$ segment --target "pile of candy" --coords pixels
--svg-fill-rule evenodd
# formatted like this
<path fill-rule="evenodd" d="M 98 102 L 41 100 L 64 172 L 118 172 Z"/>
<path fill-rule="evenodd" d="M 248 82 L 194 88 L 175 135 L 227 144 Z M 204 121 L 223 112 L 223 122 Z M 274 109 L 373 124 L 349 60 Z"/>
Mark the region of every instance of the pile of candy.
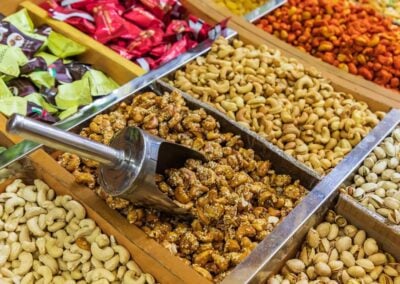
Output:
<path fill-rule="evenodd" d="M 79 107 L 90 104 L 94 98 L 106 95 L 118 87 L 117 83 L 101 72 L 93 69 L 87 65 L 71 61 L 67 58 L 81 54 L 86 51 L 85 47 L 53 31 L 47 25 L 35 29 L 31 19 L 25 9 L 20 11 L 0 21 L 0 112 L 8 116 L 14 113 L 25 115 L 47 122 L 53 123 L 60 119 L 64 119 L 77 111 Z"/>
<path fill-rule="evenodd" d="M 66 22 L 111 48 L 122 56 L 139 64 L 143 69 L 148 70 L 163 64 L 192 48 L 208 37 L 211 27 L 196 17 L 187 13 L 177 0 L 142 0 L 138 1 L 130 0 L 80 0 L 74 1 L 50 0 L 41 5 L 55 19 Z"/>

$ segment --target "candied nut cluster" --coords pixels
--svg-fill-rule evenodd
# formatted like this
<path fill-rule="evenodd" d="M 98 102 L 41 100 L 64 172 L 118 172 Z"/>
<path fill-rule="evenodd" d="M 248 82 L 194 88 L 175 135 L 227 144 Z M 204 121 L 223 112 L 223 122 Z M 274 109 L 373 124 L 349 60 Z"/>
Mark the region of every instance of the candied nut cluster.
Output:
<path fill-rule="evenodd" d="M 321 174 L 327 173 L 343 159 L 379 121 L 385 114 L 381 112 L 373 113 L 365 102 L 355 100 L 350 94 L 336 91 L 328 80 L 321 77 L 320 73 L 312 68 L 306 69 L 294 59 L 283 57 L 278 50 L 271 49 L 264 45 L 257 47 L 235 40 L 230 44 L 225 38 L 219 38 L 213 45 L 211 51 L 204 57 L 200 57 L 185 66 L 183 70 L 177 71 L 169 83 L 197 98 L 209 103 L 243 126 L 249 128 Z"/>
<path fill-rule="evenodd" d="M 160 190 L 172 198 L 183 207 L 189 208 L 195 217 L 192 221 L 182 221 L 154 210 L 136 207 L 125 200 L 108 196 L 99 186 L 96 181 L 96 169 L 98 165 L 90 161 L 80 159 L 74 155 L 63 154 L 58 161 L 76 176 L 78 182 L 83 183 L 96 190 L 99 195 L 107 201 L 108 205 L 126 215 L 129 222 L 136 224 L 146 233 L 165 247 L 173 254 L 179 257 L 205 277 L 216 282 L 221 281 L 227 273 L 246 257 L 255 247 L 302 199 L 307 194 L 307 190 L 287 175 L 278 175 L 271 168 L 271 163 L 259 158 L 253 150 L 244 148 L 244 144 L 240 137 L 230 133 L 221 133 L 219 123 L 202 109 L 190 110 L 181 96 L 175 92 L 161 96 L 149 92 L 135 96 L 131 104 L 122 103 L 112 113 L 96 116 L 88 127 L 82 130 L 81 135 L 107 144 L 115 132 L 126 126 L 137 126 L 151 133 L 167 140 L 185 145 L 204 153 L 209 161 L 205 163 L 194 160 L 188 160 L 183 168 L 167 170 L 165 174 L 155 176 Z"/>
<path fill-rule="evenodd" d="M 287 261 L 279 274 L 274 276 L 269 279 L 268 284 L 315 283 L 327 283 L 331 284 L 340 283 L 400 283 L 400 263 L 389 253 L 381 251 L 375 239 L 369 237 L 364 230 L 360 230 L 353 225 L 347 223 L 347 220 L 342 216 L 337 214 L 333 211 L 329 211 L 324 222 L 320 224 L 315 228 L 310 229 L 302 246 L 296 257 Z"/>

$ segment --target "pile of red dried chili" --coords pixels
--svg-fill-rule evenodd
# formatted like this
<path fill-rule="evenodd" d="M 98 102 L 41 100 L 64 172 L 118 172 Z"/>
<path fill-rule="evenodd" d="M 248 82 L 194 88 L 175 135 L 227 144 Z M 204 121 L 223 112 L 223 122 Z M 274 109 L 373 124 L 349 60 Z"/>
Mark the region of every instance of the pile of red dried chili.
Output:
<path fill-rule="evenodd" d="M 287 4 L 260 20 L 257 26 L 274 35 L 325 61 L 353 74 L 357 74 L 380 85 L 390 88 L 399 89 L 400 69 L 400 27 L 393 25 L 392 19 L 383 16 L 371 8 L 365 7 L 342 0 L 289 0 Z"/>
<path fill-rule="evenodd" d="M 55 19 L 67 22 L 115 51 L 126 58 L 139 64 L 145 69 L 152 69 L 172 59 L 206 39 L 210 30 L 211 26 L 194 16 L 189 14 L 177 0 L 68 0 L 47 0 L 41 5 Z"/>

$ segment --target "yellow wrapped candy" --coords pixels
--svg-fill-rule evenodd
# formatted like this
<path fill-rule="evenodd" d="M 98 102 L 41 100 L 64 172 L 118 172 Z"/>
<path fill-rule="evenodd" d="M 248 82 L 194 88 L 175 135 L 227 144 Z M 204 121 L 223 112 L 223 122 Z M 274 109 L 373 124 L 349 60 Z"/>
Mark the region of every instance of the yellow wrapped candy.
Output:
<path fill-rule="evenodd" d="M 234 14 L 242 16 L 245 15 L 253 10 L 266 3 L 269 0 L 213 0 L 217 3 L 223 5 L 227 8 Z"/>

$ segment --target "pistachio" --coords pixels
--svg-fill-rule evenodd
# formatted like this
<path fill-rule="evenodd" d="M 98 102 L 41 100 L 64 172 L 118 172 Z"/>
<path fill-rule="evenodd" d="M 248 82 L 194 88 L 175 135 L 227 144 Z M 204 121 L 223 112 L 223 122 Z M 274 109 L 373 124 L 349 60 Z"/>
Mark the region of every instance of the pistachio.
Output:
<path fill-rule="evenodd" d="M 315 268 L 314 266 L 310 266 L 306 269 L 306 273 L 310 280 L 314 280 L 317 276 L 316 271 L 315 273 Z"/>
<path fill-rule="evenodd" d="M 342 261 L 336 260 L 334 261 L 330 261 L 328 264 L 331 269 L 332 272 L 337 272 L 343 269 L 344 265 Z"/>
<path fill-rule="evenodd" d="M 378 159 L 382 159 L 386 158 L 386 153 L 384 149 L 380 146 L 376 147 L 373 151 L 375 155 Z"/>
<path fill-rule="evenodd" d="M 378 180 L 378 175 L 376 173 L 372 172 L 370 173 L 365 177 L 367 178 L 365 178 L 368 183 L 376 183 Z M 371 191 L 373 191 L 372 189 Z"/>
<path fill-rule="evenodd" d="M 330 231 L 330 227 L 331 227 L 330 223 L 326 222 L 322 222 L 324 223 L 319 224 L 316 229 L 320 237 L 320 238 L 324 238 L 327 237 Z"/>
<path fill-rule="evenodd" d="M 328 264 L 322 262 L 315 264 L 315 271 L 317 275 L 322 276 L 327 276 L 327 277 L 331 276 L 331 269 Z"/>
<path fill-rule="evenodd" d="M 379 249 L 377 244 L 375 240 L 371 238 L 367 238 L 369 239 L 366 239 L 363 245 L 364 250 L 367 255 L 370 256 L 378 252 Z"/>
<path fill-rule="evenodd" d="M 339 227 L 338 225 L 334 223 L 335 224 L 331 224 L 329 233 L 327 237 L 328 241 L 329 239 L 330 241 L 335 239 L 338 235 L 339 231 Z"/>
<path fill-rule="evenodd" d="M 355 260 L 354 255 L 347 251 L 343 251 L 340 256 L 340 260 L 343 262 L 346 267 L 351 267 L 355 265 Z"/>
<path fill-rule="evenodd" d="M 318 232 L 314 229 L 310 229 L 307 235 L 307 242 L 311 248 L 317 248 L 320 242 L 320 238 Z"/>
<path fill-rule="evenodd" d="M 375 266 L 372 261 L 371 261 L 368 259 L 358 259 L 357 261 L 356 259 L 356 264 L 360 266 L 367 272 L 371 272 L 375 267 Z"/>
<path fill-rule="evenodd" d="M 399 223 L 400 225 L 400 210 L 393 210 L 388 213 L 388 217 L 387 215 L 389 221 L 393 223 L 398 225 Z"/>
<path fill-rule="evenodd" d="M 319 252 L 321 253 L 317 253 L 314 258 L 313 261 L 316 264 L 320 262 L 328 263 L 329 257 L 327 253 Z"/>
<path fill-rule="evenodd" d="M 373 172 L 377 174 L 381 174 L 387 167 L 387 161 L 385 158 L 384 160 L 380 160 L 373 166 L 372 171 Z"/>
<path fill-rule="evenodd" d="M 342 252 L 349 250 L 352 245 L 352 239 L 350 237 L 346 236 L 339 238 L 336 242 L 335 246 L 339 253 Z"/>
<path fill-rule="evenodd" d="M 385 152 L 385 154 L 389 157 L 394 157 L 396 154 L 396 148 L 393 143 L 390 143 L 389 141 L 385 141 L 387 142 L 384 142 L 383 148 Z"/>
<path fill-rule="evenodd" d="M 384 205 L 390 209 L 395 210 L 400 209 L 400 201 L 392 197 L 386 197 L 384 200 Z"/>
<path fill-rule="evenodd" d="M 295 273 L 299 273 L 304 271 L 305 269 L 305 264 L 299 259 L 291 259 L 286 262 L 286 264 L 291 271 Z"/>
<path fill-rule="evenodd" d="M 369 274 L 373 280 L 377 280 L 380 274 L 381 274 L 383 270 L 383 266 L 375 266 L 375 267 Z"/>
<path fill-rule="evenodd" d="M 379 284 L 393 284 L 393 280 L 390 278 L 391 277 L 385 274 L 381 274 L 379 277 Z"/>
<path fill-rule="evenodd" d="M 348 274 L 353 277 L 358 278 L 364 277 L 366 274 L 365 270 L 360 266 L 356 265 L 357 266 L 353 266 L 347 269 Z"/>
<path fill-rule="evenodd" d="M 374 263 L 374 265 L 382 265 L 386 263 L 387 262 L 387 258 L 385 254 L 381 253 L 376 253 L 369 256 L 368 259 Z"/>
<path fill-rule="evenodd" d="M 358 229 L 353 225 L 348 225 L 344 227 L 344 231 L 345 235 L 351 238 L 354 238 L 356 234 L 358 231 Z"/>
<path fill-rule="evenodd" d="M 386 265 L 383 270 L 385 274 L 387 274 L 389 276 L 393 277 L 397 277 L 399 274 L 397 270 L 392 267 L 388 265 Z"/>

